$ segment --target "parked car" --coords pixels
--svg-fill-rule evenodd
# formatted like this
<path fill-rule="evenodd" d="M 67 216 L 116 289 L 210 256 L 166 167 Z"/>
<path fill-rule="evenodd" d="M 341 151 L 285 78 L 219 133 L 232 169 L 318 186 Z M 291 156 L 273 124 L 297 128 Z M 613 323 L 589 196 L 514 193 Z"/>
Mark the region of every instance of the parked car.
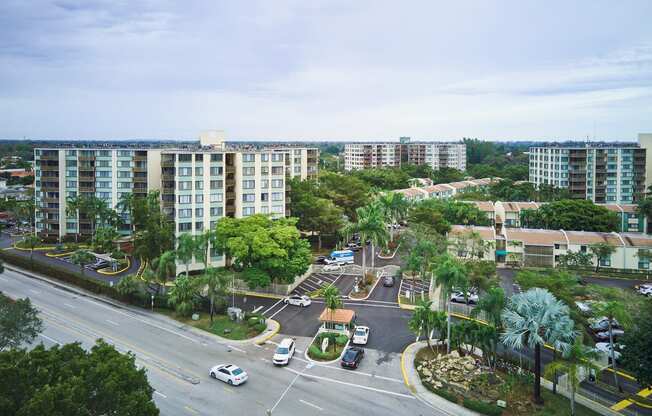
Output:
<path fill-rule="evenodd" d="M 356 326 L 354 330 L 353 335 L 351 342 L 358 345 L 363 345 L 367 344 L 369 335 L 370 333 L 370 328 L 366 326 Z"/>
<path fill-rule="evenodd" d="M 209 373 L 210 377 L 220 380 L 230 385 L 236 386 L 242 384 L 247 381 L 248 375 L 245 371 L 238 367 L 232 364 L 221 364 L 215 366 L 210 369 Z"/>
<path fill-rule="evenodd" d="M 386 287 L 393 287 L 395 283 L 395 279 L 394 276 L 392 276 L 388 275 L 383 278 L 383 286 Z"/>
<path fill-rule="evenodd" d="M 293 356 L 295 352 L 295 343 L 293 339 L 289 338 L 284 338 L 279 344 L 277 348 L 273 357 L 272 361 L 274 365 L 287 365 Z"/>
<path fill-rule="evenodd" d="M 357 347 L 349 347 L 345 352 L 341 360 L 341 366 L 347 368 L 353 368 L 353 369 L 357 368 L 359 364 L 364 356 L 364 349 Z"/>
<path fill-rule="evenodd" d="M 594 332 L 598 332 L 607 331 L 609 328 L 609 320 L 605 317 L 600 317 L 602 318 L 589 319 L 589 324 L 590 329 Z M 619 325 L 617 321 L 613 319 L 612 328 L 619 328 Z"/>
<path fill-rule="evenodd" d="M 467 303 L 472 304 L 476 304 L 479 300 L 479 296 L 476 294 L 471 292 L 467 292 L 466 297 L 465 296 L 463 292 L 456 292 L 451 295 L 451 301 L 461 303 Z"/>
<path fill-rule="evenodd" d="M 362 247 L 356 242 L 352 242 L 348 243 L 346 248 L 350 250 L 355 252 L 361 250 Z"/>
<path fill-rule="evenodd" d="M 93 270 L 97 270 L 108 267 L 110 266 L 110 262 L 103 260 L 100 259 L 94 263 L 87 266 L 87 268 L 89 268 Z"/>
<path fill-rule="evenodd" d="M 291 295 L 283 299 L 283 301 L 286 304 L 303 307 L 307 307 L 311 304 L 311 300 L 308 296 L 304 295 Z"/>
<path fill-rule="evenodd" d="M 595 344 L 595 349 L 597 352 L 606 354 L 610 363 L 611 361 L 611 350 L 609 342 L 600 342 Z M 621 356 L 621 352 L 625 345 L 614 343 L 614 356 L 617 362 L 618 362 Z"/>
<path fill-rule="evenodd" d="M 340 271 L 341 269 L 341 268 L 340 264 L 336 263 L 330 263 L 332 264 L 328 264 L 323 267 L 323 271 Z"/>
<path fill-rule="evenodd" d="M 591 306 L 589 302 L 575 301 L 575 304 L 580 312 L 581 313 L 585 315 L 589 315 L 593 312 Z"/>
<path fill-rule="evenodd" d="M 318 264 L 326 264 L 325 260 L 326 260 L 327 257 L 322 255 L 321 256 L 317 256 L 315 259 L 315 263 Z"/>
<path fill-rule="evenodd" d="M 652 284 L 644 284 L 640 285 L 637 285 L 634 287 L 637 292 L 638 293 L 645 296 L 652 297 Z"/>
<path fill-rule="evenodd" d="M 594 337 L 595 336 L 596 340 L 603 341 L 609 341 L 609 331 L 607 330 L 608 331 L 603 331 L 595 333 Z M 612 333 L 614 338 L 614 340 L 624 335 L 624 331 L 621 329 L 612 329 Z"/>

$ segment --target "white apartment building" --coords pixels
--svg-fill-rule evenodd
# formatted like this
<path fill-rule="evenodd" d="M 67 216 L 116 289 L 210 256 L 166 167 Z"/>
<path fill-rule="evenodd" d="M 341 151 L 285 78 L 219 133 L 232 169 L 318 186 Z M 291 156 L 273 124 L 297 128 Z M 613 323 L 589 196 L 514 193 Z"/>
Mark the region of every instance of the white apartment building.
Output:
<path fill-rule="evenodd" d="M 419 165 L 426 164 L 436 171 L 442 168 L 453 168 L 462 171 L 466 170 L 466 145 L 461 143 L 427 142 L 411 142 L 403 140 L 399 143 L 392 142 L 374 143 L 351 143 L 345 145 L 344 154 L 345 170 L 349 171 L 367 168 L 386 167 L 399 167 L 404 164 L 412 164 Z"/>

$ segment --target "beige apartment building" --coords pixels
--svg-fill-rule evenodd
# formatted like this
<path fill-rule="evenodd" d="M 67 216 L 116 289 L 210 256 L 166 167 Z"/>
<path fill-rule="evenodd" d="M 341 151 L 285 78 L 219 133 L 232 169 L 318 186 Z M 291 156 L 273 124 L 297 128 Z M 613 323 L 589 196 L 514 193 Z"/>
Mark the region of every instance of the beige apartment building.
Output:
<path fill-rule="evenodd" d="M 442 168 L 453 168 L 462 171 L 466 170 L 466 146 L 462 143 L 428 142 L 410 142 L 408 138 L 402 138 L 401 142 L 359 143 L 350 143 L 345 145 L 344 154 L 344 164 L 347 171 L 369 168 L 390 167 L 397 167 L 408 164 L 420 165 L 427 164 L 434 170 Z"/>

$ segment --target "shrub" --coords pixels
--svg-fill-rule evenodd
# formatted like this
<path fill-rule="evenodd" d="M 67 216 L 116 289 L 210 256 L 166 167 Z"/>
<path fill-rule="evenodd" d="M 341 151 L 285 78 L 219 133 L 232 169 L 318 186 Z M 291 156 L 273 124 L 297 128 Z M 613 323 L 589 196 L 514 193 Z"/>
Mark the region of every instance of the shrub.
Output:
<path fill-rule="evenodd" d="M 453 403 L 458 403 L 458 399 L 457 395 L 444 388 L 435 388 L 431 383 L 425 382 L 424 381 L 423 385 L 430 391 Z"/>
<path fill-rule="evenodd" d="M 320 348 L 313 344 L 309 348 L 308 353 L 311 358 L 320 360 L 329 361 L 338 358 L 339 354 L 338 352 L 330 352 L 322 353 L 320 349 Z"/>
<path fill-rule="evenodd" d="M 349 338 L 345 335 L 340 335 L 335 338 L 335 343 L 340 346 L 342 346 L 346 344 L 348 342 Z"/>
<path fill-rule="evenodd" d="M 463 401 L 463 406 L 467 408 L 478 412 L 485 415 L 492 416 L 501 416 L 503 409 L 495 405 L 466 398 Z"/>
<path fill-rule="evenodd" d="M 265 323 L 260 322 L 260 323 L 255 324 L 253 328 L 259 333 L 261 333 L 266 330 L 267 327 Z"/>
<path fill-rule="evenodd" d="M 255 316 L 253 316 L 247 319 L 247 321 L 248 325 L 252 327 L 258 324 L 259 322 L 259 318 Z"/>

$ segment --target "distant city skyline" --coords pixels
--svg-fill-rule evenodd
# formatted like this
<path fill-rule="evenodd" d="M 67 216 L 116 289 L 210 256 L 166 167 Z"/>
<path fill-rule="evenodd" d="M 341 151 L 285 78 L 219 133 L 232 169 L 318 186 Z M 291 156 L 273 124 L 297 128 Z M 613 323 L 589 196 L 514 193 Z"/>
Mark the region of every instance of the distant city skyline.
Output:
<path fill-rule="evenodd" d="M 191 7 L 182 2 L 118 2 L 62 0 L 33 3 L 9 0 L 0 3 L 0 138 L 105 139 L 195 139 L 203 129 L 220 128 L 233 140 L 350 141 L 395 140 L 404 135 L 420 140 L 459 140 L 463 137 L 502 141 L 600 140 L 636 141 L 638 133 L 652 132 L 652 1 L 576 1 L 522 2 L 514 1 L 404 2 L 357 1 L 197 2 Z"/>

